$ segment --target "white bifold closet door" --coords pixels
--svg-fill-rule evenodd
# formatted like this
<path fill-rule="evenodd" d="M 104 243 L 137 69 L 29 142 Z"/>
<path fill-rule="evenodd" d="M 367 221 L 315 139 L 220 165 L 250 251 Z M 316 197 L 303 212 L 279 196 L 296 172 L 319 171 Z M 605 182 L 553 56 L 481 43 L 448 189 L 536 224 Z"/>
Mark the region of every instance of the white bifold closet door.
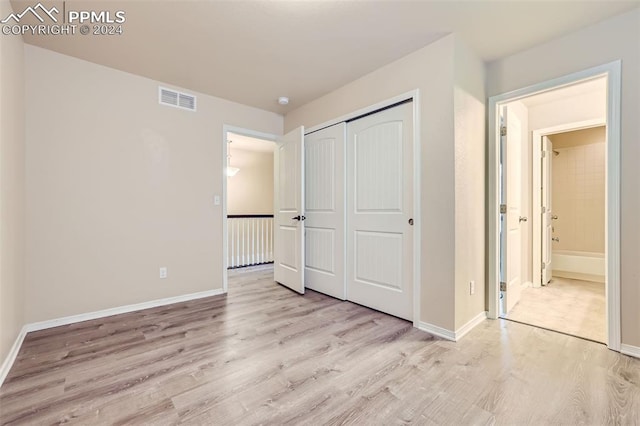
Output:
<path fill-rule="evenodd" d="M 413 219 L 413 174 L 413 108 L 410 102 L 349 122 L 347 126 L 347 259 L 346 267 L 347 285 L 347 299 L 366 306 L 409 320 L 413 320 Z"/>
<path fill-rule="evenodd" d="M 345 179 L 345 139 L 346 123 L 340 123 L 305 136 L 305 287 L 343 300 L 346 298 L 344 269 L 345 223 L 344 209 Z"/>

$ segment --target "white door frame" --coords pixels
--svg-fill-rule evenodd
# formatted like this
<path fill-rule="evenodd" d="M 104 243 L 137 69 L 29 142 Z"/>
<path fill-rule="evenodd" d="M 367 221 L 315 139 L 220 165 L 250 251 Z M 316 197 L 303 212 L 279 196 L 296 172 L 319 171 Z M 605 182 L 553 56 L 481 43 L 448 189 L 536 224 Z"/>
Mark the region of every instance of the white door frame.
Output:
<path fill-rule="evenodd" d="M 223 185 L 222 188 L 222 242 L 223 265 L 222 272 L 223 292 L 227 294 L 228 288 L 228 267 L 227 263 L 228 259 L 228 250 L 227 203 L 227 177 L 226 173 L 228 149 L 228 133 L 233 133 L 268 141 L 276 142 L 278 136 L 273 134 L 265 133 L 235 126 L 223 124 L 222 137 L 222 160 L 221 169 Z"/>
<path fill-rule="evenodd" d="M 499 222 L 500 218 L 498 193 L 500 186 L 498 169 L 499 163 L 499 107 L 509 102 L 529 96 L 602 76 L 607 76 L 607 138 L 606 155 L 607 161 L 606 186 L 606 258 L 607 332 L 607 345 L 611 349 L 619 352 L 621 343 L 620 326 L 620 142 L 621 62 L 620 60 L 598 66 L 489 98 L 488 195 L 488 236 L 489 242 L 488 263 L 488 317 L 494 319 L 499 317 Z"/>
<path fill-rule="evenodd" d="M 387 108 L 395 104 L 412 99 L 413 107 L 413 161 L 414 181 L 413 196 L 414 200 L 413 207 L 414 228 L 413 249 L 413 326 L 418 328 L 420 323 L 421 317 L 420 313 L 421 289 L 420 285 L 421 281 L 421 202 L 421 149 L 420 126 L 420 96 L 419 89 L 415 89 L 347 114 L 328 121 L 310 128 L 305 128 L 305 134 L 311 133 L 321 129 L 365 115 L 369 114 L 381 109 Z"/>
<path fill-rule="evenodd" d="M 532 170 L 532 209 L 532 245 L 533 249 L 532 266 L 533 264 L 532 279 L 533 287 L 541 287 L 542 278 L 541 267 L 542 260 L 541 251 L 542 243 L 541 196 L 540 191 L 535 189 L 542 187 L 542 175 L 540 167 L 536 166 L 537 162 L 540 158 L 540 153 L 542 150 L 541 137 L 557 133 L 573 131 L 602 126 L 606 125 L 606 120 L 602 119 L 593 119 L 584 121 L 561 124 L 556 126 L 532 130 L 532 154 L 531 158 L 534 163 Z M 605 230 L 605 239 L 606 237 L 606 228 Z"/>

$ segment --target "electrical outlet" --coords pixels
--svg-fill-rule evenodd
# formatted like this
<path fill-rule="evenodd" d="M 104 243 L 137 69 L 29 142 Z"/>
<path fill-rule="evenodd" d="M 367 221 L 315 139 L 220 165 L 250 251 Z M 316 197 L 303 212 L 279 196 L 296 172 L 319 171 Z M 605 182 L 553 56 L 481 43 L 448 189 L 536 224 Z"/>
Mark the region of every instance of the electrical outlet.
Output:
<path fill-rule="evenodd" d="M 470 281 L 469 286 L 470 295 L 474 295 L 475 293 L 475 281 Z"/>
<path fill-rule="evenodd" d="M 159 277 L 160 279 L 164 279 L 167 278 L 168 272 L 168 271 L 167 267 L 160 267 L 159 273 Z"/>

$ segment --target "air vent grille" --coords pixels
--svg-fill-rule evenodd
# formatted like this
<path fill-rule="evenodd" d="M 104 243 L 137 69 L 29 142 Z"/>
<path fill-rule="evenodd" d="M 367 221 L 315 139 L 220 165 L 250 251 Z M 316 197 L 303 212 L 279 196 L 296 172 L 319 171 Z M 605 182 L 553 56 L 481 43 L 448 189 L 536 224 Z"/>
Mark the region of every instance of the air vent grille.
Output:
<path fill-rule="evenodd" d="M 195 110 L 195 98 L 194 96 L 182 94 L 180 92 L 179 97 L 179 102 L 178 104 L 180 107 L 192 110 Z"/>
<path fill-rule="evenodd" d="M 188 110 L 192 111 L 196 111 L 196 97 L 192 95 L 161 87 L 159 87 L 159 102 L 160 104 Z"/>

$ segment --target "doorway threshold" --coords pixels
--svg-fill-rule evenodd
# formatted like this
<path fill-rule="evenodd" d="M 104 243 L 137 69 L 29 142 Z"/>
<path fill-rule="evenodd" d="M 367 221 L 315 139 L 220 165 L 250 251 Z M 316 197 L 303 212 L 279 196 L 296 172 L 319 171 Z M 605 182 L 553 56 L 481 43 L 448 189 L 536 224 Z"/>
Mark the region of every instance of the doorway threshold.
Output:
<path fill-rule="evenodd" d="M 500 315 L 499 319 L 516 323 L 528 326 L 561 334 L 577 338 L 599 344 L 606 345 L 606 343 L 585 337 L 549 328 L 531 324 L 524 322 L 512 319 Z"/>

